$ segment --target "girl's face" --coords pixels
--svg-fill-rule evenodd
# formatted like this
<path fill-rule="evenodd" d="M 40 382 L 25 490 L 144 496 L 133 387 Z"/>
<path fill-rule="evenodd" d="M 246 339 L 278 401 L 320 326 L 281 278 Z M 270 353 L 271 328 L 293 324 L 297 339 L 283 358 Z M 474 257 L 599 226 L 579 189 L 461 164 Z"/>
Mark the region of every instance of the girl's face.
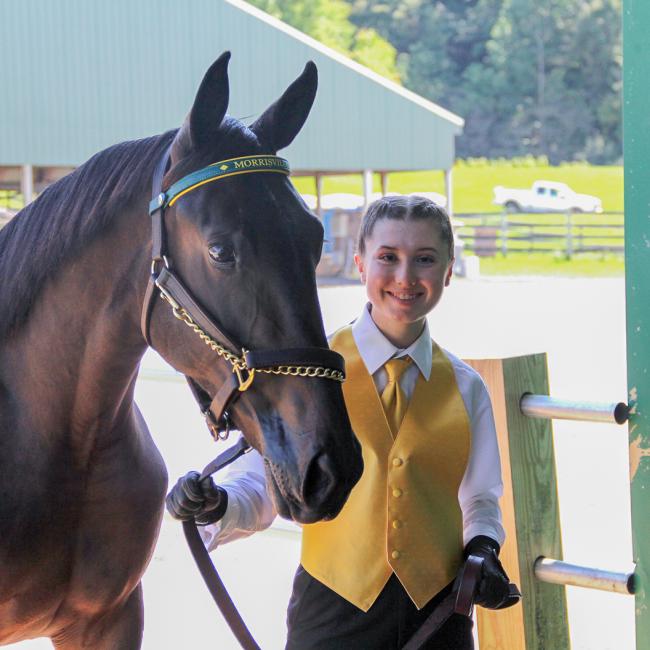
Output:
<path fill-rule="evenodd" d="M 374 322 L 389 340 L 399 347 L 408 347 L 420 335 L 426 316 L 438 303 L 452 275 L 453 258 L 449 260 L 447 244 L 441 239 L 437 226 L 429 219 L 411 220 L 382 219 L 376 222 L 371 236 L 365 241 L 365 252 L 363 256 L 355 255 L 355 261 L 372 307 L 371 314 Z"/>

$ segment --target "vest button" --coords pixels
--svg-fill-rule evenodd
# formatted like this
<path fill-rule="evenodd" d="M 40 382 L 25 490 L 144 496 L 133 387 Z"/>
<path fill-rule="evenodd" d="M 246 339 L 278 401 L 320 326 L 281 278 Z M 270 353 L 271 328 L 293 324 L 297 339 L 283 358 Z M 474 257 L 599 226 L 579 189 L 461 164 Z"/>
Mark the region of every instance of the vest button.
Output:
<path fill-rule="evenodd" d="M 394 488 L 392 493 L 395 498 L 397 498 L 401 497 L 403 493 L 401 489 L 397 488 Z"/>
<path fill-rule="evenodd" d="M 398 467 L 402 465 L 403 464 L 403 460 L 400 458 L 394 458 L 392 461 L 392 463 L 394 467 Z"/>
<path fill-rule="evenodd" d="M 397 529 L 402 527 L 403 523 L 403 522 L 397 519 L 392 522 L 392 524 L 393 528 Z"/>
<path fill-rule="evenodd" d="M 396 550 L 394 550 L 391 554 L 391 556 L 392 558 L 397 560 L 398 559 L 402 556 L 401 555 L 400 551 Z"/>

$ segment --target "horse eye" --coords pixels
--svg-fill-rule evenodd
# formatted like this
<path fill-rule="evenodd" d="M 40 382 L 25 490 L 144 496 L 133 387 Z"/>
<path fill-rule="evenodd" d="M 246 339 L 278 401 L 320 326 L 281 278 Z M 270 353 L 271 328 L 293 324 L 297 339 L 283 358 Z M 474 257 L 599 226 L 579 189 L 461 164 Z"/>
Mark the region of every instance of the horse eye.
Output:
<path fill-rule="evenodd" d="M 232 265 L 235 261 L 235 254 L 233 246 L 229 244 L 214 244 L 209 247 L 209 255 L 216 263 L 226 265 Z"/>

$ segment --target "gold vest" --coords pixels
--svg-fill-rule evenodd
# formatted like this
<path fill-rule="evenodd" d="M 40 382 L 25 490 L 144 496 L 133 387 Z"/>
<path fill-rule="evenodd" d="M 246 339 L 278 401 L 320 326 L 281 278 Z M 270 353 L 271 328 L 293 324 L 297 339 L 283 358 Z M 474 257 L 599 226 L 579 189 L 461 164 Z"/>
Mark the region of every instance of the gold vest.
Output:
<path fill-rule="evenodd" d="M 432 373 L 428 382 L 420 374 L 399 431 L 393 440 L 378 393 L 354 342 L 351 327 L 347 326 L 334 335 L 330 346 L 345 357 L 347 378 L 342 387 L 353 429 L 363 448 L 364 472 L 339 515 L 334 520 L 303 526 L 301 563 L 308 573 L 364 611 L 368 611 L 394 572 L 417 607 L 421 608 L 454 578 L 462 559 L 462 515 L 458 500 L 458 490 L 467 465 L 471 439 L 469 420 L 451 363 L 437 345 L 433 343 Z"/>

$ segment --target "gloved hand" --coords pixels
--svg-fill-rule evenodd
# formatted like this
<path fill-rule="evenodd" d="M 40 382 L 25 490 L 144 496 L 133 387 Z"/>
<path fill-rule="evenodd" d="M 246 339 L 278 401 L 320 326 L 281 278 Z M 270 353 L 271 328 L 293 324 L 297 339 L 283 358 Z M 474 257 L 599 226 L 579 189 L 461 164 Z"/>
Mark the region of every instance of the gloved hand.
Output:
<path fill-rule="evenodd" d="M 216 485 L 210 476 L 199 482 L 199 473 L 195 471 L 190 471 L 183 477 L 179 479 L 166 498 L 166 508 L 173 518 L 184 521 L 193 519 L 197 525 L 207 525 L 215 522 L 222 518 L 227 508 L 228 498 L 226 490 Z"/>
<path fill-rule="evenodd" d="M 496 541 L 486 536 L 479 535 L 473 538 L 465 547 L 464 554 L 465 559 L 471 555 L 483 558 L 482 574 L 474 600 L 475 604 L 491 609 L 499 609 L 509 605 L 509 579 L 498 557 L 500 546 Z"/>

